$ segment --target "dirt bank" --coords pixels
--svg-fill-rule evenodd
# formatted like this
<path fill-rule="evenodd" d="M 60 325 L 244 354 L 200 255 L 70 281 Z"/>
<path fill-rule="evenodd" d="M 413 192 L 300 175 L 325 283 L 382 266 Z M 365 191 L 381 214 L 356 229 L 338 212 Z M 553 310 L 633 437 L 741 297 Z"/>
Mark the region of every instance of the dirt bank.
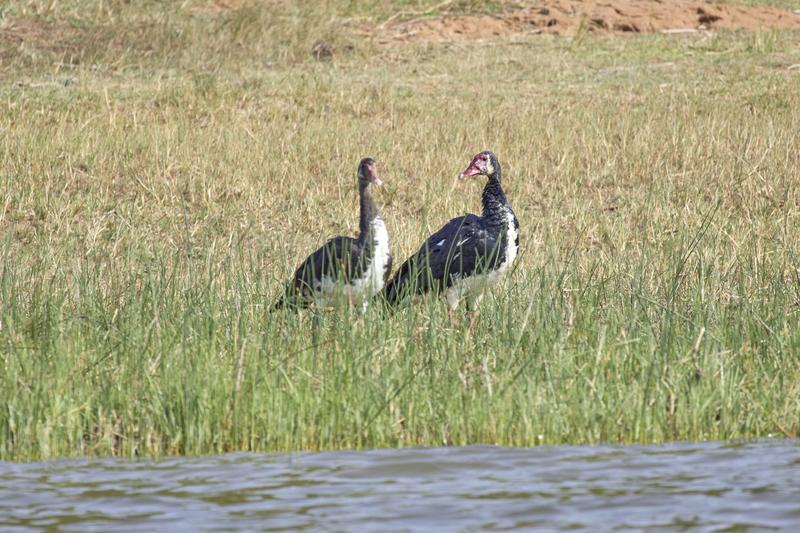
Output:
<path fill-rule="evenodd" d="M 410 41 L 447 41 L 463 39 L 490 39 L 525 33 L 542 33 L 572 35 L 582 26 L 588 31 L 595 33 L 687 32 L 724 29 L 757 30 L 775 28 L 800 28 L 800 13 L 773 7 L 762 7 L 713 3 L 701 0 L 584 0 L 539 0 L 525 7 L 498 15 L 449 15 L 434 17 L 422 15 L 407 21 L 386 24 L 381 33 L 381 40 L 387 42 Z"/>

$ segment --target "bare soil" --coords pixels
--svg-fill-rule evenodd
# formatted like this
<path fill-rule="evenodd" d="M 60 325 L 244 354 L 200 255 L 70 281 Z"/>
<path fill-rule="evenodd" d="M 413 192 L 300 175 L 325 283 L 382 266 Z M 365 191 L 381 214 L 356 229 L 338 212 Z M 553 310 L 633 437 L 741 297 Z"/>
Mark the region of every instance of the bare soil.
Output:
<path fill-rule="evenodd" d="M 448 41 L 464 39 L 488 39 L 506 37 L 514 34 L 535 33 L 574 35 L 581 26 L 592 33 L 638 33 L 647 32 L 686 33 L 723 29 L 732 30 L 740 29 L 751 30 L 800 28 L 800 13 L 774 7 L 721 4 L 700 0 L 539 0 L 526 7 L 498 15 L 449 15 L 427 18 L 423 16 L 403 22 L 391 23 L 382 28 L 380 40 L 384 42 L 421 41 Z"/>

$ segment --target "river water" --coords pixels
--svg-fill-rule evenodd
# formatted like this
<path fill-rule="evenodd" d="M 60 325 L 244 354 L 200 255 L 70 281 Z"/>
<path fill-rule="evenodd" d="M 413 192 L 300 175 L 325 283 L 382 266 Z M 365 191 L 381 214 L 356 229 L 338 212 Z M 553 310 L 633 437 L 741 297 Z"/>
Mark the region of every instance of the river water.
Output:
<path fill-rule="evenodd" d="M 519 529 L 561 530 L 734 531 L 800 531 L 800 443 L 793 439 L 736 444 L 686 443 L 652 446 L 539 447 L 524 449 L 477 447 L 277 454 L 242 453 L 211 457 L 156 460 L 82 459 L 28 464 L 0 463 L 0 531 L 24 531 L 43 528 L 70 531 L 286 530 L 291 529 L 366 531 L 475 531 Z"/>

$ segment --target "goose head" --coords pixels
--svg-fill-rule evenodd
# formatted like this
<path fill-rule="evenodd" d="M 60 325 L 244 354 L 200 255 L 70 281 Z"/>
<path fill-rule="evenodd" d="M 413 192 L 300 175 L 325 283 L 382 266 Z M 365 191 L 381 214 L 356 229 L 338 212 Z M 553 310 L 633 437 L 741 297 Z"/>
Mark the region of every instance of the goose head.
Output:
<path fill-rule="evenodd" d="M 499 169 L 499 165 L 496 157 L 494 153 L 487 150 L 475 155 L 468 167 L 459 175 L 459 179 L 481 175 L 491 177 L 495 175 Z"/>
<path fill-rule="evenodd" d="M 358 175 L 359 183 L 366 186 L 372 184 L 380 186 L 382 182 L 377 173 L 375 161 L 371 158 L 365 158 L 361 160 L 358 169 Z"/>

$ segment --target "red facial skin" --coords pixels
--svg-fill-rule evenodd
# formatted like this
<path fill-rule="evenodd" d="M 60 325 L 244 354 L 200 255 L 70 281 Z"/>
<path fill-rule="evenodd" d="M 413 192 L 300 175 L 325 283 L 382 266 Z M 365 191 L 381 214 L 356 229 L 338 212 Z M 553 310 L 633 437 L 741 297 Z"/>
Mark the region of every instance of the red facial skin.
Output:
<path fill-rule="evenodd" d="M 479 154 L 475 156 L 469 166 L 459 175 L 459 179 L 463 179 L 467 177 L 470 177 L 482 174 L 486 167 L 486 156 L 483 154 Z"/>

